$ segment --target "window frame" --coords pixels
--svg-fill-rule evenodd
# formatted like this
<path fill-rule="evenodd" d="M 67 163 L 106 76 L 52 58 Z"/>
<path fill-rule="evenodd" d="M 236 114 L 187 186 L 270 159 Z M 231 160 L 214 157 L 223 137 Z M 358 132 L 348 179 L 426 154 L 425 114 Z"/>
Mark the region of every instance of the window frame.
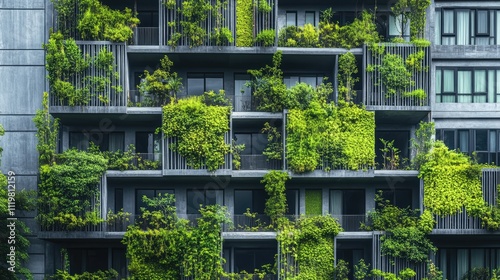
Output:
<path fill-rule="evenodd" d="M 436 96 L 436 103 L 461 103 L 465 104 L 472 103 L 485 103 L 494 104 L 500 102 L 498 91 L 500 90 L 496 84 L 500 84 L 500 68 L 494 67 L 483 67 L 479 68 L 471 67 L 445 67 L 437 66 L 435 72 L 436 76 L 440 71 L 441 81 L 440 89 L 435 88 Z M 459 96 L 469 96 L 468 94 L 458 93 L 458 71 L 470 71 L 471 75 L 471 102 L 459 102 Z M 444 92 L 444 75 L 445 71 L 453 71 L 453 82 L 454 92 Z M 476 72 L 485 71 L 485 92 L 476 91 Z M 493 91 L 492 96 L 494 100 L 490 100 L 489 92 L 490 75 L 490 71 L 492 71 L 493 79 Z M 442 102 L 444 96 L 454 96 L 454 102 Z M 485 97 L 485 102 L 476 101 L 476 97 Z"/>
<path fill-rule="evenodd" d="M 198 96 L 203 95 L 203 93 L 208 91 L 207 88 L 207 78 L 218 78 L 222 80 L 222 88 L 218 89 L 216 89 L 216 91 L 220 90 L 224 90 L 224 73 L 222 72 L 202 72 L 204 73 L 196 72 L 188 72 L 186 78 L 187 76 L 186 83 L 186 95 L 189 96 Z M 189 80 L 191 79 L 203 79 L 203 92 L 202 92 L 198 94 L 191 94 L 190 91 Z"/>
<path fill-rule="evenodd" d="M 298 21 L 297 12 L 296 10 L 292 11 L 291 10 L 287 10 L 285 13 L 285 27 L 294 26 L 298 26 Z M 288 23 L 289 19 L 289 15 L 294 15 L 295 17 L 295 24 L 293 25 L 289 25 Z"/>

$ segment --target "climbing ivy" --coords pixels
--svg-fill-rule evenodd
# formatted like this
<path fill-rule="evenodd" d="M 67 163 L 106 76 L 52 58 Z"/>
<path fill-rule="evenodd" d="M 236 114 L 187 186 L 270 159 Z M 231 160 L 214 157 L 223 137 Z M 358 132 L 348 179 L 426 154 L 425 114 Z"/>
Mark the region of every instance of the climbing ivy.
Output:
<path fill-rule="evenodd" d="M 293 109 L 289 111 L 287 123 L 287 157 L 289 169 L 296 173 L 300 173 L 312 171 L 321 166 L 325 170 L 336 169 L 340 168 L 357 170 L 373 166 L 375 155 L 375 139 L 374 135 L 375 125 L 373 113 L 350 103 L 339 101 L 338 106 L 316 102 L 311 102 L 310 106 L 305 110 Z"/>
<path fill-rule="evenodd" d="M 427 156 L 425 163 L 421 165 L 419 177 L 424 180 L 424 206 L 434 214 L 443 216 L 456 214 L 461 212 L 464 207 L 469 215 L 477 216 L 484 208 L 484 202 L 482 194 L 481 181 L 481 165 L 474 163 L 468 156 L 456 151 L 449 150 L 443 143 L 438 141 Z"/>
<path fill-rule="evenodd" d="M 203 96 L 195 96 L 185 99 L 173 100 L 163 108 L 163 118 L 162 131 L 166 137 L 177 137 L 177 143 L 170 148 L 185 158 L 188 166 L 199 169 L 205 164 L 208 171 L 214 171 L 223 165 L 225 155 L 230 152 L 230 145 L 226 143 L 224 137 L 225 133 L 229 131 L 229 117 L 231 109 L 227 106 L 206 105 L 203 101 Z"/>
<path fill-rule="evenodd" d="M 271 218 L 271 226 L 278 227 L 281 219 L 285 216 L 287 209 L 286 193 L 285 195 L 286 188 L 285 185 L 286 181 L 290 179 L 288 173 L 281 171 L 277 171 L 273 170 L 266 174 L 261 181 L 264 185 L 265 190 L 269 197 L 266 201 L 265 206 L 265 214 Z"/>
<path fill-rule="evenodd" d="M 322 191 L 320 190 L 306 190 L 305 193 L 305 213 L 307 216 L 322 215 L 322 207 L 323 203 L 322 198 Z"/>
<path fill-rule="evenodd" d="M 345 101 L 349 102 L 356 96 L 355 85 L 359 81 L 359 77 L 353 76 L 358 73 L 358 69 L 356 63 L 356 57 L 350 52 L 345 53 L 339 56 L 339 62 L 338 60 L 339 68 L 338 79 L 339 83 L 338 87 L 339 97 L 342 97 Z"/>
<path fill-rule="evenodd" d="M 236 3 L 236 47 L 251 47 L 253 43 L 253 9 L 252 0 L 237 0 Z"/>
<path fill-rule="evenodd" d="M 290 223 L 283 226 L 282 230 L 278 233 L 277 239 L 279 242 L 282 264 L 280 274 L 285 276 L 288 279 L 308 279 L 327 280 L 334 279 L 334 237 L 342 230 L 336 219 L 330 216 L 315 216 L 313 217 L 302 217 L 294 223 Z M 294 266 L 295 260 L 298 266 Z"/>
<path fill-rule="evenodd" d="M 42 109 L 36 111 L 36 114 L 33 120 L 37 129 L 37 133 L 36 136 L 38 140 L 37 146 L 37 150 L 39 154 L 39 165 L 48 164 L 53 163 L 56 152 L 57 141 L 59 132 L 59 119 L 53 119 L 49 113 L 49 108 L 48 93 L 44 91 L 42 102 Z"/>

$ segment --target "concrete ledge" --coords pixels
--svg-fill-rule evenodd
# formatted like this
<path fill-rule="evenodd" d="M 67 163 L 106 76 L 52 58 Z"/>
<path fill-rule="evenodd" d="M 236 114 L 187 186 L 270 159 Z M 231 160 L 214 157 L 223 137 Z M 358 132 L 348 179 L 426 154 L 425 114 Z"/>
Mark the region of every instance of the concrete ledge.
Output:
<path fill-rule="evenodd" d="M 145 114 L 152 115 L 162 115 L 162 108 L 160 107 L 127 107 L 126 112 L 128 114 L 134 114 L 141 115 Z"/>
<path fill-rule="evenodd" d="M 261 112 L 253 111 L 251 112 L 232 112 L 231 117 L 234 119 L 282 119 L 283 117 L 283 113 L 279 113 Z"/>
<path fill-rule="evenodd" d="M 342 239 L 340 240 L 351 239 L 372 239 L 373 235 L 373 232 L 369 231 L 364 231 L 366 232 L 340 232 L 336 237 L 337 240 Z"/>
<path fill-rule="evenodd" d="M 180 54 L 185 53 L 189 54 L 198 53 L 227 53 L 250 54 L 274 54 L 276 51 L 276 47 L 247 47 L 225 46 L 204 46 L 194 47 L 190 48 L 189 46 L 178 46 L 174 48 L 167 46 L 149 45 L 151 46 L 141 45 L 131 45 L 127 47 L 127 53 L 176 53 Z"/>
<path fill-rule="evenodd" d="M 278 233 L 274 232 L 224 232 L 223 231 L 222 236 L 224 240 L 275 240 Z"/>
<path fill-rule="evenodd" d="M 282 51 L 284 55 L 290 54 L 311 55 L 338 55 L 343 54 L 349 52 L 353 53 L 355 55 L 360 55 L 364 54 L 362 48 L 354 48 L 349 50 L 344 48 L 310 48 L 290 47 L 279 47 L 276 49 Z"/>
<path fill-rule="evenodd" d="M 320 170 L 316 170 L 311 172 L 303 174 L 296 174 L 288 170 L 289 175 L 293 178 L 367 178 L 374 177 L 374 170 L 368 170 L 364 171 L 360 170 L 359 171 L 345 170 L 332 170 L 327 172 Z"/>
<path fill-rule="evenodd" d="M 464 59 L 485 59 L 489 60 L 500 59 L 500 45 L 434 45 L 432 48 L 432 59 L 451 59 L 456 60 L 457 58 Z"/>
<path fill-rule="evenodd" d="M 40 239 L 104 239 L 105 237 L 105 231 L 97 232 L 74 231 L 41 231 L 36 235 Z"/>
<path fill-rule="evenodd" d="M 80 113 L 81 114 L 122 114 L 127 113 L 127 107 L 123 106 L 50 106 L 48 111 L 52 114 L 68 114 L 66 113 L 76 114 Z"/>
<path fill-rule="evenodd" d="M 429 106 L 386 106 L 370 105 L 366 105 L 366 109 L 369 111 L 431 111 L 431 107 Z"/>
<path fill-rule="evenodd" d="M 239 178 L 261 178 L 271 170 L 233 170 L 232 173 L 232 177 Z"/>
<path fill-rule="evenodd" d="M 374 172 L 374 176 L 377 177 L 410 177 L 415 178 L 418 176 L 419 172 L 420 171 L 414 170 L 375 170 Z"/>
<path fill-rule="evenodd" d="M 205 169 L 200 169 L 198 170 L 194 169 L 174 170 L 167 170 L 163 169 L 163 175 L 166 176 L 231 176 L 232 174 L 232 170 L 217 170 L 213 172 L 210 172 Z"/>
<path fill-rule="evenodd" d="M 500 231 L 491 231 L 484 229 L 433 229 L 430 235 L 496 235 L 500 236 Z"/>
<path fill-rule="evenodd" d="M 136 178 L 137 177 L 162 177 L 162 171 L 160 170 L 127 170 L 123 171 L 115 170 L 108 170 L 106 173 L 106 177 L 111 178 L 115 178 L 132 177 Z"/>

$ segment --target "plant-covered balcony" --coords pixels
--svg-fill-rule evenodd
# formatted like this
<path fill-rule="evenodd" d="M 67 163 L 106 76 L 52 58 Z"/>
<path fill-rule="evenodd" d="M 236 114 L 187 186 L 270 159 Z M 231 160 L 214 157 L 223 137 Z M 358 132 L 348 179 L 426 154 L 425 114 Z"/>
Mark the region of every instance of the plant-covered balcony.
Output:
<path fill-rule="evenodd" d="M 165 138 L 163 164 L 164 175 L 169 174 L 175 175 L 198 174 L 206 174 L 217 171 L 224 172 L 232 169 L 232 151 L 230 131 L 230 107 L 222 91 L 218 95 L 213 92 L 178 100 L 174 99 L 167 105 L 163 107 L 163 123 L 161 129 Z"/>
<path fill-rule="evenodd" d="M 430 76 L 430 59 L 429 44 L 426 42 L 409 44 L 399 43 L 385 43 L 369 45 L 364 47 L 365 56 L 364 67 L 366 72 L 364 79 L 364 102 L 368 109 L 377 110 L 429 110 Z"/>
<path fill-rule="evenodd" d="M 127 104 L 127 100 L 124 91 L 127 76 L 125 44 L 121 43 L 77 41 L 70 39 L 64 39 L 62 33 L 52 33 L 48 43 L 44 46 L 47 52 L 46 59 L 49 83 L 50 109 L 52 113 L 79 112 L 124 112 Z"/>

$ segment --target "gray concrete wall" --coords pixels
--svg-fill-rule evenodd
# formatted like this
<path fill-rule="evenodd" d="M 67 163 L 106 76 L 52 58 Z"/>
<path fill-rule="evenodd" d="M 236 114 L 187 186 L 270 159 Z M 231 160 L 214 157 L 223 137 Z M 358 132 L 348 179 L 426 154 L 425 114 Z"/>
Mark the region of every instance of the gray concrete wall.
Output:
<path fill-rule="evenodd" d="M 4 137 L 0 137 L 0 144 L 4 149 L 0 170 L 4 173 L 11 171 L 16 172 L 16 190 L 24 189 L 35 190 L 37 186 L 38 156 L 36 149 L 36 129 L 32 121 L 36 109 L 41 107 L 42 94 L 46 89 L 43 43 L 45 42 L 47 33 L 45 9 L 46 4 L 49 0 L 2 0 L 0 4 L 0 53 L 0 122 L 7 132 Z M 35 213 L 23 213 L 23 220 L 30 228 L 32 233 L 29 237 L 31 244 L 29 250 L 30 258 L 27 267 L 33 273 L 34 279 L 43 279 L 45 271 L 45 242 L 36 238 L 37 230 L 36 222 L 33 218 Z"/>

